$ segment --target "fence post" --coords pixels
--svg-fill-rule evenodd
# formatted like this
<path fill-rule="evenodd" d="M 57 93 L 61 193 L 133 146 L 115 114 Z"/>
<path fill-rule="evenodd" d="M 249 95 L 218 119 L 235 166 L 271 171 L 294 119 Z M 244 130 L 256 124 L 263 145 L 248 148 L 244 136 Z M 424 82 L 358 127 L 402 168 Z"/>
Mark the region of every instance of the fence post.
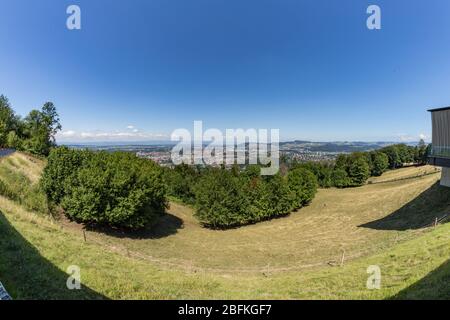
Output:
<path fill-rule="evenodd" d="M 341 259 L 341 263 L 340 266 L 342 267 L 344 265 L 345 257 L 345 250 L 343 250 Z"/>

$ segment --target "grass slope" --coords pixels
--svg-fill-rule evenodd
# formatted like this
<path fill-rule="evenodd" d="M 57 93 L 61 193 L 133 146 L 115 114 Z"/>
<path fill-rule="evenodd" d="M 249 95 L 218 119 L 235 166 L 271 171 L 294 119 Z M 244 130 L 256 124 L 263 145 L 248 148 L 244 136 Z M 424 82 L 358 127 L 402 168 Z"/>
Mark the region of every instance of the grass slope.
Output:
<path fill-rule="evenodd" d="M 79 226 L 69 223 L 56 222 L 45 216 L 35 214 L 16 201 L 0 196 L 0 279 L 15 299 L 57 298 L 170 299 L 184 298 L 199 299 L 215 298 L 300 299 L 325 299 L 450 298 L 449 276 L 450 238 L 450 223 L 433 228 L 421 228 L 450 210 L 449 191 L 436 185 L 438 174 L 423 177 L 385 184 L 370 185 L 355 189 L 339 190 L 321 190 L 312 205 L 286 218 L 237 229 L 224 231 L 214 231 L 201 228 L 193 218 L 191 210 L 173 203 L 169 215 L 160 223 L 158 231 L 150 230 L 134 234 L 107 234 L 96 231 L 87 232 L 86 244 Z M 29 166 L 25 171 L 22 164 L 14 171 L 6 158 L 0 162 L 0 178 L 9 181 L 2 173 L 1 167 L 6 165 L 15 173 L 28 177 L 33 185 L 31 171 L 38 177 L 43 164 L 24 159 Z M 75 291 L 65 289 L 68 265 L 80 265 L 83 290 Z M 382 273 L 382 290 L 366 290 L 367 270 L 368 265 L 379 265 Z M 345 249 L 345 264 L 338 266 Z M 27 157 L 16 154 L 10 157 Z"/>

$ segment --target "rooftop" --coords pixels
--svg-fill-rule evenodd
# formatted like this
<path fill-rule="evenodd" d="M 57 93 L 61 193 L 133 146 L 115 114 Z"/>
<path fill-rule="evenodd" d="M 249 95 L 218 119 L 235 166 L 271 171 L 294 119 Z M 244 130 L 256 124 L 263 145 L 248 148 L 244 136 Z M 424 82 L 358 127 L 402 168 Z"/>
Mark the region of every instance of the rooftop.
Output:
<path fill-rule="evenodd" d="M 450 106 L 446 107 L 445 107 L 433 109 L 430 109 L 427 111 L 432 112 L 443 111 L 450 110 Z"/>

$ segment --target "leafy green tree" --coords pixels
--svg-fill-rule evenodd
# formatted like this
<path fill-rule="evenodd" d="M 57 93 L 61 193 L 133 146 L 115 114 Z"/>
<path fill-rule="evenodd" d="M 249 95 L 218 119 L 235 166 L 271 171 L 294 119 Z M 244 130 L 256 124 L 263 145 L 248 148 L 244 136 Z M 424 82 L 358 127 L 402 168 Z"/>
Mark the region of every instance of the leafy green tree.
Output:
<path fill-rule="evenodd" d="M 360 186 L 364 184 L 366 182 L 370 175 L 370 169 L 368 164 L 365 158 L 363 157 L 359 157 L 352 162 L 349 168 L 348 175 L 351 180 L 353 186 Z"/>
<path fill-rule="evenodd" d="M 66 148 L 58 148 L 51 151 L 48 163 L 44 171 L 41 183 L 49 200 L 62 207 L 66 215 L 71 219 L 85 224 L 100 225 L 138 229 L 155 222 L 157 218 L 163 214 L 167 205 L 166 196 L 166 187 L 163 180 L 161 168 L 154 162 L 138 158 L 133 154 L 122 152 L 113 153 L 70 150 Z"/>
<path fill-rule="evenodd" d="M 420 143 L 419 141 L 419 145 L 416 147 L 415 162 L 420 165 L 424 165 L 428 163 L 428 156 L 430 155 L 431 149 L 431 145 L 426 145 L 424 141 L 422 139 Z"/>
<path fill-rule="evenodd" d="M 20 120 L 18 116 L 15 115 L 14 111 L 11 106 L 8 99 L 4 95 L 0 95 L 0 146 L 7 147 L 12 147 L 8 145 L 8 135 L 10 132 L 14 132 L 18 129 Z M 17 132 L 16 135 L 17 137 Z"/>
<path fill-rule="evenodd" d="M 388 169 L 389 165 L 389 159 L 387 155 L 385 153 L 381 152 L 375 152 L 372 159 L 372 168 L 371 175 L 374 176 L 380 176 Z"/>
<path fill-rule="evenodd" d="M 241 174 L 241 176 L 252 179 L 255 178 L 259 178 L 261 174 L 261 167 L 258 165 L 248 165 L 245 169 Z"/>
<path fill-rule="evenodd" d="M 400 167 L 407 163 L 412 163 L 414 160 L 414 149 L 411 147 L 406 146 L 408 145 L 403 144 L 399 144 L 394 146 L 397 148 L 401 164 Z"/>
<path fill-rule="evenodd" d="M 10 131 L 7 136 L 6 142 L 7 146 L 7 147 L 19 150 L 22 149 L 22 139 L 17 135 L 16 131 Z"/>
<path fill-rule="evenodd" d="M 312 172 L 316 176 L 317 180 L 319 186 L 323 188 L 328 188 L 333 186 L 332 177 L 333 166 L 334 166 L 332 162 L 323 161 L 321 162 L 310 162 L 294 164 L 292 169 L 300 167 L 304 168 Z"/>
<path fill-rule="evenodd" d="M 170 195 L 174 197 L 179 199 L 188 204 L 195 204 L 195 185 L 197 182 L 199 176 L 199 172 L 193 167 L 186 164 L 182 164 L 177 166 L 172 169 L 168 168 L 165 171 L 164 175 L 165 181 L 168 186 L 168 191 Z"/>
<path fill-rule="evenodd" d="M 265 214 L 261 220 L 279 216 L 283 216 L 289 214 L 295 207 L 295 200 L 292 196 L 292 192 L 285 178 L 278 173 L 278 174 L 271 176 L 266 176 L 264 186 L 264 194 L 263 198 L 265 202 L 268 209 Z"/>
<path fill-rule="evenodd" d="M 84 162 L 89 160 L 89 157 L 94 156 L 94 153 L 80 150 L 72 150 L 65 146 L 52 149 L 47 159 L 47 164 L 43 171 L 40 183 L 50 202 L 58 204 L 60 203 L 65 194 L 65 183 L 69 176 L 76 174 L 78 169 L 82 167 Z"/>
<path fill-rule="evenodd" d="M 55 107 L 50 101 L 44 104 L 41 110 L 32 110 L 24 120 L 24 131 L 26 138 L 23 144 L 25 150 L 35 154 L 48 155 L 51 148 L 55 146 L 55 136 L 58 131 L 61 130 L 61 126 L 59 117 Z"/>
<path fill-rule="evenodd" d="M 245 210 L 247 204 L 239 178 L 233 176 L 231 172 L 223 168 L 208 170 L 200 179 L 196 187 L 196 210 L 194 214 L 203 225 L 214 228 L 223 228 L 237 226 L 251 222 Z"/>
<path fill-rule="evenodd" d="M 349 166 L 350 158 L 348 155 L 344 154 L 339 154 L 335 162 L 335 168 L 343 169 L 347 171 Z"/>
<path fill-rule="evenodd" d="M 332 173 L 332 177 L 333 185 L 338 188 L 344 188 L 348 187 L 351 183 L 351 182 L 350 178 L 349 178 L 346 170 L 341 168 L 335 168 Z"/>
<path fill-rule="evenodd" d="M 381 148 L 381 152 L 385 153 L 388 157 L 389 161 L 389 168 L 391 169 L 395 169 L 400 167 L 403 165 L 401 157 L 398 150 L 397 146 L 389 146 L 382 149 Z"/>
<path fill-rule="evenodd" d="M 287 176 L 288 184 L 294 198 L 294 202 L 295 208 L 299 208 L 310 203 L 314 197 L 317 191 L 317 185 L 318 185 L 316 176 L 310 171 L 304 168 L 299 167 L 290 171 Z"/>

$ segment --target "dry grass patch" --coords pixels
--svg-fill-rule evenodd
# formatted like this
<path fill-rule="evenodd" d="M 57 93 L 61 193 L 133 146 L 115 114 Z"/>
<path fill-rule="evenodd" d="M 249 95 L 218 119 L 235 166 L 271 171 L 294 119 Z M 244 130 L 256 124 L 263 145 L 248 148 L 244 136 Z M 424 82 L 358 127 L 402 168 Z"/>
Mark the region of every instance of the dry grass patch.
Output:
<path fill-rule="evenodd" d="M 220 231 L 202 228 L 194 218 L 192 209 L 175 203 L 170 204 L 169 215 L 162 219 L 153 229 L 134 234 L 106 234 L 99 232 L 88 232 L 88 237 L 139 255 L 143 259 L 157 263 L 164 268 L 175 268 L 185 271 L 215 273 L 225 275 L 246 275 L 268 273 L 272 274 L 295 270 L 301 270 L 339 264 L 344 251 L 346 261 L 383 251 L 399 243 L 417 236 L 422 226 L 415 225 L 417 216 L 412 214 L 408 221 L 408 211 L 402 219 L 405 223 L 405 228 L 396 228 L 371 226 L 370 223 L 401 212 L 402 208 L 412 201 L 418 201 L 417 213 L 429 209 L 419 202 L 424 191 L 435 186 L 439 175 L 430 175 L 425 177 L 390 183 L 342 190 L 336 189 L 328 189 L 320 190 L 311 205 L 296 212 L 287 217 L 230 230 Z M 434 215 L 424 213 L 423 218 L 427 225 L 435 219 Z M 450 203 L 441 203 L 441 207 L 449 208 Z M 410 168 L 403 169 L 406 175 L 410 174 Z"/>

